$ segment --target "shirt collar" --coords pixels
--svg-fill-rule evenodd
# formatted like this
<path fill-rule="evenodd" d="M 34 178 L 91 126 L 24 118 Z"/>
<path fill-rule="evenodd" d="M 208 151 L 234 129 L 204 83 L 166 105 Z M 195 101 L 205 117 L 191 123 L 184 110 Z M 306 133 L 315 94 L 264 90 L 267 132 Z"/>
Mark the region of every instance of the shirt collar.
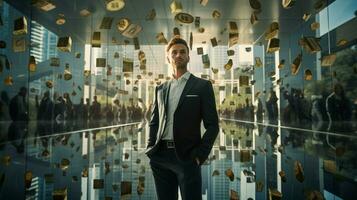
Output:
<path fill-rule="evenodd" d="M 177 80 L 173 78 L 172 80 L 175 80 L 179 82 L 183 80 L 188 80 L 191 74 L 189 71 L 186 71 L 181 77 L 177 79 Z"/>

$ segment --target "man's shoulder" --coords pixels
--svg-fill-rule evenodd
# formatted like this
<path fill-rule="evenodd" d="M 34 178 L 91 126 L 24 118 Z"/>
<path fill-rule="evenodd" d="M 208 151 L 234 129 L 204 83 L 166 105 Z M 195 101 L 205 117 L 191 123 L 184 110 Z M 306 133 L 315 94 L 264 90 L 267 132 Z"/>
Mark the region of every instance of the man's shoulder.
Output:
<path fill-rule="evenodd" d="M 169 84 L 169 81 L 165 81 L 165 82 L 158 85 L 156 87 L 157 90 L 160 90 L 165 87 Z"/>
<path fill-rule="evenodd" d="M 188 81 L 195 81 L 195 84 L 207 84 L 211 81 L 201 78 L 200 78 L 191 73 L 189 78 Z M 171 80 L 167 80 L 169 81 L 166 81 L 157 86 L 156 86 L 158 90 L 168 87 L 171 82 Z"/>
<path fill-rule="evenodd" d="M 194 76 L 195 75 L 191 74 L 191 78 L 195 81 L 195 84 L 201 85 L 205 85 L 210 83 L 210 81 L 209 80 Z"/>
<path fill-rule="evenodd" d="M 201 82 L 204 83 L 208 83 L 209 81 L 209 80 L 198 77 L 195 76 L 195 80 L 196 79 Z"/>

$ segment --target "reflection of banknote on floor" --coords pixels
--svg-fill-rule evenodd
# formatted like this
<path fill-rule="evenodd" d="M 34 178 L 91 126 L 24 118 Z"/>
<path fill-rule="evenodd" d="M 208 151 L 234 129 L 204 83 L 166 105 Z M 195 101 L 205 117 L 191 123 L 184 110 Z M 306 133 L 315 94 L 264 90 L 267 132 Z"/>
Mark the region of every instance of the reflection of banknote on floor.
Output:
<path fill-rule="evenodd" d="M 123 72 L 133 72 L 133 60 L 128 58 L 124 58 L 123 61 Z"/>
<path fill-rule="evenodd" d="M 96 67 L 106 67 L 106 59 L 104 58 L 97 58 L 96 61 Z"/>
<path fill-rule="evenodd" d="M 59 67 L 60 65 L 60 59 L 55 57 L 51 57 L 50 60 L 50 66 L 52 66 Z"/>
<path fill-rule="evenodd" d="M 67 199 L 67 188 L 61 188 L 59 189 L 55 189 L 52 193 L 53 200 L 54 199 Z"/>
<path fill-rule="evenodd" d="M 26 49 L 26 42 L 25 37 L 21 37 L 19 38 L 13 37 L 13 42 L 12 44 L 14 53 L 15 52 L 24 52 Z"/>

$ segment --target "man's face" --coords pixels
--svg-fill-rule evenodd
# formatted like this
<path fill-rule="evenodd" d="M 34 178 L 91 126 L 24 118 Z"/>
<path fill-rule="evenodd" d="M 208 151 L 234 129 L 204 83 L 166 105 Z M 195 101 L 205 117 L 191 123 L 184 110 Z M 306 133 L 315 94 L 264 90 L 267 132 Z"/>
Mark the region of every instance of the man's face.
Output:
<path fill-rule="evenodd" d="M 185 69 L 187 66 L 187 62 L 188 64 L 189 60 L 188 50 L 185 45 L 181 44 L 175 44 L 170 48 L 168 57 L 168 61 L 174 68 L 179 69 Z"/>

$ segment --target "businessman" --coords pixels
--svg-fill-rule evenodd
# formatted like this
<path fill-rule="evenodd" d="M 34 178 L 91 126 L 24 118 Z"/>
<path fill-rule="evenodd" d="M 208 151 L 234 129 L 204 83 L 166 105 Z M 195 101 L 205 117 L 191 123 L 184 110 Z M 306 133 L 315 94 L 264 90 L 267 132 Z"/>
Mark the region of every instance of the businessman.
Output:
<path fill-rule="evenodd" d="M 213 89 L 210 82 L 196 77 L 187 70 L 187 65 L 190 59 L 188 46 L 185 40 L 175 36 L 169 43 L 166 50 L 168 62 L 172 66 L 174 78 L 156 87 L 155 92 L 155 98 L 152 110 L 152 114 L 149 125 L 150 126 L 148 143 L 146 153 L 150 159 L 150 164 L 154 177 L 157 195 L 159 200 L 174 200 L 178 199 L 178 186 L 180 189 L 182 200 L 197 200 L 202 199 L 201 184 L 202 186 L 201 173 L 201 165 L 207 159 L 219 131 L 218 120 Z M 200 127 L 202 120 L 206 130 L 202 136 Z"/>

